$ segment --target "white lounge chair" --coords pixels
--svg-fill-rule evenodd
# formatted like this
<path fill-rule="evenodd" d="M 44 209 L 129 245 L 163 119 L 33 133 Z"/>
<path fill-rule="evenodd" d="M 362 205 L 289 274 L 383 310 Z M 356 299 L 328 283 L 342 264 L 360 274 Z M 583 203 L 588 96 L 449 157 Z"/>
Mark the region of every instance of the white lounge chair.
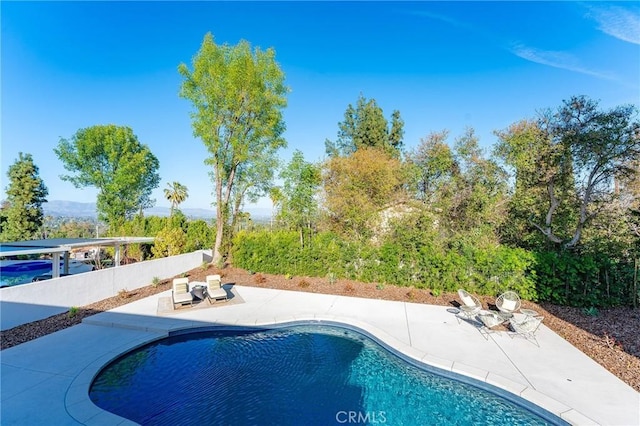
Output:
<path fill-rule="evenodd" d="M 213 298 L 213 300 L 219 300 L 223 299 L 226 301 L 228 300 L 228 296 L 226 290 L 222 288 L 221 281 L 221 276 L 216 274 L 217 275 L 209 275 L 206 277 L 207 289 L 207 296 L 210 302 Z"/>
<path fill-rule="evenodd" d="M 460 307 L 460 311 L 462 315 L 471 320 L 482 308 L 480 301 L 473 295 L 462 289 L 459 289 L 458 292 L 459 297 L 462 303 Z"/>
<path fill-rule="evenodd" d="M 521 306 L 521 302 L 520 298 L 517 293 L 511 291 L 507 291 L 499 296 L 496 301 L 496 306 L 501 313 L 504 314 L 505 318 L 511 318 L 515 312 L 519 310 Z"/>
<path fill-rule="evenodd" d="M 188 278 L 177 278 L 173 280 L 173 284 L 172 297 L 174 307 L 179 304 L 183 305 L 187 303 L 191 305 L 193 301 L 193 298 L 189 290 Z"/>

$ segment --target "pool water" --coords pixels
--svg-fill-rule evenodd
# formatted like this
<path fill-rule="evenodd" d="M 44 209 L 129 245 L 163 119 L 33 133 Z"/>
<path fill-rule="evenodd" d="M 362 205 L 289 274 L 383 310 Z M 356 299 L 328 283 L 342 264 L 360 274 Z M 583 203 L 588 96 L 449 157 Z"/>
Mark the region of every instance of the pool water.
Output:
<path fill-rule="evenodd" d="M 250 331 L 209 331 L 170 337 L 142 347 L 116 360 L 100 372 L 91 386 L 90 397 L 96 406 L 141 424 L 167 425 L 186 424 L 326 425 L 335 424 L 444 425 L 463 424 L 520 425 L 565 424 L 562 420 L 547 413 L 545 419 L 515 403 L 486 390 L 421 369 L 399 358 L 369 338 L 350 330 L 325 326 L 294 326 L 270 330 Z"/>
<path fill-rule="evenodd" d="M 31 283 L 35 277 L 48 274 L 52 274 L 52 262 L 49 260 L 27 260 L 23 261 L 1 261 L 0 266 L 0 287 L 8 287 L 22 284 Z M 74 274 L 91 271 L 94 267 L 79 261 L 71 260 L 69 263 L 69 273 Z M 60 267 L 60 273 L 63 273 L 64 264 L 61 260 Z"/>

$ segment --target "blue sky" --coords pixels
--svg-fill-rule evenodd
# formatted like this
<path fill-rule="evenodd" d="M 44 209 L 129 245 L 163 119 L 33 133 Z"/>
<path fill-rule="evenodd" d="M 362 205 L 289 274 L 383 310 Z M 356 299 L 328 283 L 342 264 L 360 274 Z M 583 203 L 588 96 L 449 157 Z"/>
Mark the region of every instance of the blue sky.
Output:
<path fill-rule="evenodd" d="M 301 150 L 308 161 L 320 161 L 324 155 L 324 140 L 336 138 L 337 126 L 349 102 L 355 104 L 359 94 L 375 99 L 387 117 L 397 108 L 405 122 L 405 146 L 410 149 L 431 132 L 449 129 L 451 142 L 469 126 L 475 129 L 487 151 L 497 140 L 492 133 L 543 109 L 559 107 L 563 99 L 583 94 L 600 101 L 603 108 L 640 101 L 640 3 L 634 2 L 172 2 L 1 2 L 1 198 L 5 198 L 8 168 L 22 152 L 31 153 L 49 190 L 49 200 L 95 202 L 96 189 L 78 189 L 58 178 L 66 172 L 52 150 L 61 138 L 70 138 L 78 129 L 99 124 L 129 125 L 142 143 L 147 144 L 160 161 L 161 186 L 153 193 L 158 206 L 169 206 L 162 193 L 168 182 L 177 181 L 188 187 L 190 196 L 182 207 L 211 209 L 212 189 L 203 143 L 192 136 L 189 101 L 177 97 L 181 80 L 176 68 L 182 62 L 189 64 L 207 32 L 212 32 L 217 43 L 235 44 L 242 38 L 264 49 L 272 46 L 291 90 L 285 112 L 287 148 L 280 153 L 286 162 L 295 148 Z M 270 207 L 269 200 L 262 200 L 258 206 Z"/>

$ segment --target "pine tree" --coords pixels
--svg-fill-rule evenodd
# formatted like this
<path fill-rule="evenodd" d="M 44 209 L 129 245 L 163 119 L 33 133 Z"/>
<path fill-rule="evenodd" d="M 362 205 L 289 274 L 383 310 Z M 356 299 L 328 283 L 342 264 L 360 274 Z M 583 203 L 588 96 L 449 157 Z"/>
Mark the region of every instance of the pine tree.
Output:
<path fill-rule="evenodd" d="M 404 124 L 399 111 L 394 110 L 391 117 L 391 124 L 386 120 L 382 110 L 374 99 L 367 100 L 364 96 L 360 95 L 355 108 L 349 103 L 344 115 L 344 121 L 339 123 L 338 139 L 334 142 L 329 140 L 325 141 L 326 152 L 330 156 L 349 156 L 359 149 L 368 148 L 381 149 L 394 157 L 398 158 L 402 149 L 403 128 Z"/>
<path fill-rule="evenodd" d="M 34 163 L 31 154 L 19 153 L 19 157 L 14 164 L 10 166 L 8 171 L 9 185 L 6 189 L 7 195 L 7 205 L 3 212 L 7 220 L 3 223 L 2 236 L 2 241 L 13 241 L 35 239 L 42 225 L 44 217 L 42 204 L 47 201 L 48 190 L 39 175 L 39 169 Z"/>

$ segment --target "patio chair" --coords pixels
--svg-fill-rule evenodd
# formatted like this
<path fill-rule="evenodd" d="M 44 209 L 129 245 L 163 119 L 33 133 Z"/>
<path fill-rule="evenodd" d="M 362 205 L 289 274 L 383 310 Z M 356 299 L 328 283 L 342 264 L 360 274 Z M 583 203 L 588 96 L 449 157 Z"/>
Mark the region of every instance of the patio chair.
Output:
<path fill-rule="evenodd" d="M 174 309 L 177 304 L 183 305 L 187 303 L 191 305 L 193 301 L 193 297 L 189 291 L 188 278 L 175 278 L 173 281 L 172 298 Z"/>
<path fill-rule="evenodd" d="M 511 327 L 515 333 L 522 336 L 528 340 L 533 340 L 535 344 L 539 346 L 535 337 L 535 333 L 541 324 L 543 320 L 543 316 L 525 316 L 525 318 L 519 321 L 515 317 L 510 319 L 510 323 Z"/>
<path fill-rule="evenodd" d="M 217 275 L 210 275 L 206 276 L 207 290 L 207 296 L 210 302 L 213 300 L 219 300 L 223 299 L 228 302 L 228 298 L 226 290 L 222 288 L 221 281 L 221 276 L 216 274 Z"/>
<path fill-rule="evenodd" d="M 462 302 L 460 309 L 461 314 L 470 320 L 483 308 L 479 300 L 473 295 L 462 289 L 459 289 L 458 292 L 459 297 Z"/>
<path fill-rule="evenodd" d="M 507 318 L 511 318 L 513 315 L 513 313 L 519 310 L 521 306 L 521 301 L 519 296 L 515 292 L 511 291 L 507 291 L 499 296 L 496 301 L 496 306 L 501 313 Z"/>

